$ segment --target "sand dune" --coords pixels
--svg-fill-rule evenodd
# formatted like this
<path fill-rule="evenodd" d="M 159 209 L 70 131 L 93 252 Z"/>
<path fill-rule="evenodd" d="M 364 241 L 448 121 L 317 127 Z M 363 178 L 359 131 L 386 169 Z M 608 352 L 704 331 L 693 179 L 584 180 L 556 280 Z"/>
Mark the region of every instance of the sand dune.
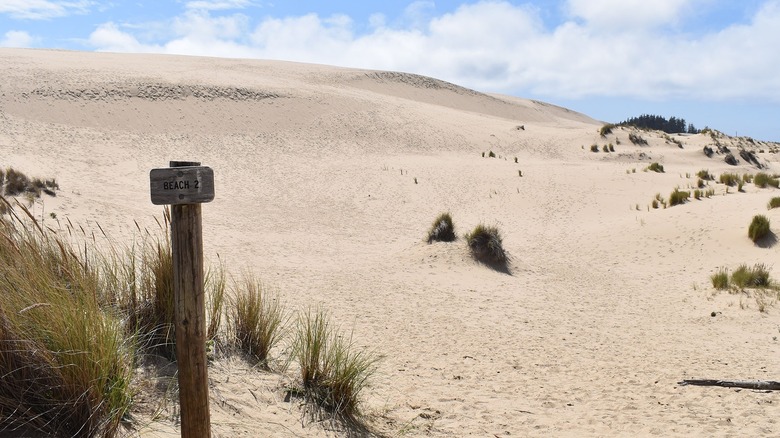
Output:
<path fill-rule="evenodd" d="M 149 202 L 149 170 L 175 160 L 199 160 L 215 170 L 216 199 L 203 207 L 206 257 L 220 257 L 236 273 L 247 267 L 278 288 L 291 308 L 322 304 L 353 332 L 358 344 L 374 348 L 384 357 L 366 401 L 376 430 L 391 436 L 766 436 L 777 434 L 777 393 L 676 385 L 683 378 L 780 379 L 780 305 L 759 313 L 754 298 L 713 291 L 708 278 L 719 267 L 766 262 L 780 278 L 780 246 L 757 247 L 746 237 L 752 215 L 766 214 L 779 230 L 780 210 L 767 211 L 766 202 L 780 191 L 746 185 L 744 194 L 711 181 L 716 196 L 665 209 L 649 208 L 653 196 L 696 185 L 696 171 L 755 173 L 759 169 L 741 159 L 738 167 L 726 164 L 721 153 L 708 158 L 701 149 L 715 141 L 708 135 L 674 136 L 684 147 L 666 141 L 660 133 L 642 133 L 649 146 L 631 145 L 626 128 L 600 138 L 602 122 L 554 105 L 512 97 L 489 95 L 418 75 L 267 61 L 0 49 L 0 165 L 59 180 L 61 192 L 32 206 L 46 224 L 56 227 L 51 211 L 97 233 L 97 222 L 116 240 L 132 239 L 133 220 L 152 228 L 162 209 Z M 326 436 L 336 434 L 319 424 L 302 424 L 297 406 L 283 402 L 286 377 L 258 372 L 226 358 L 212 365 L 212 425 L 217 436 Z M 472 261 L 463 242 L 427 244 L 422 240 L 431 221 L 442 211 L 451 211 L 460 235 L 481 222 L 499 226 L 511 259 L 509 276 Z M 780 172 L 779 146 L 723 137 L 718 141 L 737 151 L 740 144 L 754 150 L 770 174 Z M 146 424 L 142 436 L 176 436 L 177 430 L 168 418 Z M 590 152 L 593 144 L 614 143 L 615 153 Z M 664 164 L 666 173 L 643 172 L 652 161 Z M 155 400 L 143 399 L 138 406 L 144 416 Z"/>

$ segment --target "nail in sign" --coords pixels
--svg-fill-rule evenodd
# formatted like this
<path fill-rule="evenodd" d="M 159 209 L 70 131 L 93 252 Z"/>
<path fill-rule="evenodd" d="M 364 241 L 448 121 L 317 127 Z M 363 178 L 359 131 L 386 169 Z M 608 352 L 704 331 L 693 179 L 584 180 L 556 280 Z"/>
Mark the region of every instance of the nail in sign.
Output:
<path fill-rule="evenodd" d="M 156 205 L 166 205 L 185 204 L 206 203 L 214 200 L 214 183 L 213 170 L 206 166 L 187 166 L 185 167 L 159 168 L 150 170 L 151 196 L 152 203 Z"/>

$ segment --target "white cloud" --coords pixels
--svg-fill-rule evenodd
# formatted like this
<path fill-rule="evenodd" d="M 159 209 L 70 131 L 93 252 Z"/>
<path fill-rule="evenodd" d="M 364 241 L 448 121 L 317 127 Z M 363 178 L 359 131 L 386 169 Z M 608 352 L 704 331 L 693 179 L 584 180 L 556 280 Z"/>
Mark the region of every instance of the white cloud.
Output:
<path fill-rule="evenodd" d="M 694 3 L 702 3 L 702 0 L 655 0 L 651 1 L 643 0 L 567 0 L 565 8 L 572 17 L 581 19 L 594 28 L 617 29 L 641 29 L 673 24 L 677 23 L 684 13 L 689 11 Z"/>
<path fill-rule="evenodd" d="M 101 25 L 89 35 L 88 41 L 91 46 L 96 47 L 101 51 L 118 52 L 163 52 L 162 48 L 158 46 L 142 44 L 132 35 L 119 29 L 115 23 L 109 22 Z"/>
<path fill-rule="evenodd" d="M 699 35 L 668 29 L 684 23 L 685 15 L 693 6 L 712 0 L 657 0 L 649 10 L 649 2 L 634 0 L 567 0 L 566 6 L 570 20 L 547 28 L 536 10 L 502 1 L 483 1 L 463 5 L 451 13 L 423 18 L 431 12 L 426 2 L 418 2 L 411 8 L 418 20 L 406 20 L 402 26 L 387 26 L 385 16 L 372 15 L 367 33 L 358 34 L 351 18 L 345 15 L 321 16 L 314 14 L 282 18 L 265 18 L 257 22 L 244 15 L 213 16 L 206 10 L 189 10 L 169 23 L 167 36 L 145 40 L 141 29 L 109 23 L 100 26 L 90 37 L 90 44 L 100 50 L 137 51 L 216 56 L 280 59 L 376 69 L 400 70 L 424 74 L 486 91 L 528 93 L 559 98 L 573 98 L 591 96 L 628 96 L 642 98 L 769 98 L 780 102 L 780 52 L 772 49 L 780 43 L 780 0 L 767 1 L 750 22 Z M 616 22 L 632 24 L 628 26 L 608 26 Z"/>
<path fill-rule="evenodd" d="M 0 0 L 0 14 L 9 14 L 12 18 L 21 19 L 30 19 L 34 20 L 55 18 L 70 15 L 76 13 L 86 13 L 90 7 L 94 2 L 85 0 L 77 1 L 60 1 L 38 0 Z"/>
<path fill-rule="evenodd" d="M 253 2 L 246 0 L 201 0 L 197 1 L 190 1 L 185 4 L 186 9 L 209 10 L 219 10 L 242 9 L 251 6 Z"/>
<path fill-rule="evenodd" d="M 35 39 L 28 33 L 24 31 L 9 31 L 4 34 L 4 37 L 0 41 L 0 47 L 7 47 L 22 48 L 31 47 Z"/>

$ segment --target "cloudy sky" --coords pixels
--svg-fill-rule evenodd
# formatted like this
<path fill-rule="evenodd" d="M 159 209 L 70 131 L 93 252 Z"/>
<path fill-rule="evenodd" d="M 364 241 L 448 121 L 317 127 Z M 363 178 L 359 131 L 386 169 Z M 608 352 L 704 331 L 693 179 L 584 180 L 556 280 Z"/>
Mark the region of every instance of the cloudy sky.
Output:
<path fill-rule="evenodd" d="M 195 0 L 133 0 L 129 1 L 55 0 L 0 0 L 0 46 L 123 52 L 140 52 L 286 60 L 417 73 L 432 76 L 482 91 L 533 98 L 572 108 L 602 120 L 616 122 L 644 113 L 681 117 L 701 128 L 707 125 L 730 134 L 747 135 L 764 140 L 780 141 L 780 0 L 460 0 L 413 1 Z"/>

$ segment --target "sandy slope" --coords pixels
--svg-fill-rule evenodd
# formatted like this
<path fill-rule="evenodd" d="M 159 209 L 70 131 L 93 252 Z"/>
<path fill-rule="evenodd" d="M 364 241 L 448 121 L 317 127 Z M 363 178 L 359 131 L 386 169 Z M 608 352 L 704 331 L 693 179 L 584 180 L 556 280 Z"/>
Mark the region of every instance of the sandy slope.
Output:
<path fill-rule="evenodd" d="M 725 186 L 712 183 L 716 197 L 666 209 L 648 209 L 653 196 L 695 184 L 697 170 L 755 172 L 743 159 L 736 169 L 700 151 L 713 140 L 705 135 L 675 137 L 685 143 L 682 149 L 655 134 L 643 134 L 651 144 L 640 148 L 629 143 L 626 129 L 604 139 L 598 136 L 599 121 L 546 103 L 482 94 L 427 77 L 278 62 L 0 49 L 0 162 L 39 176 L 56 177 L 63 190 L 33 207 L 53 227 L 50 211 L 97 232 L 97 222 L 116 239 L 130 238 L 134 220 L 151 228 L 160 209 L 149 202 L 148 171 L 173 159 L 199 160 L 215 169 L 217 199 L 204 207 L 205 244 L 211 260 L 218 254 L 236 272 L 247 266 L 278 287 L 293 309 L 323 303 L 364 344 L 385 355 L 366 401 L 376 429 L 391 436 L 765 436 L 778 433 L 776 393 L 676 386 L 682 378 L 780 379 L 780 306 L 760 314 L 754 298 L 713 292 L 708 277 L 717 267 L 759 262 L 776 265 L 780 247 L 758 248 L 746 236 L 751 216 L 762 213 L 780 225 L 780 211 L 766 211 L 766 202 L 780 191 L 746 186 L 746 192 L 725 194 Z M 282 401 L 288 377 L 258 373 L 239 361 L 223 359 L 211 367 L 213 427 L 218 436 L 321 436 L 331 434 L 320 424 L 302 424 L 298 406 Z M 511 276 L 493 271 L 470 260 L 462 242 L 428 245 L 421 240 L 434 216 L 448 209 L 461 233 L 481 222 L 499 226 L 512 259 Z M 145 425 L 142 435 L 176 436 L 176 427 L 164 419 Z M 759 156 L 772 172 L 780 172 L 776 145 L 759 145 Z M 588 146 L 616 141 L 616 153 L 591 153 Z M 652 160 L 664 163 L 665 174 L 642 171 Z M 154 400 L 140 400 L 142 409 L 154 405 Z M 481 158 L 490 149 L 501 158 Z M 723 139 L 734 148 L 742 139 Z"/>

